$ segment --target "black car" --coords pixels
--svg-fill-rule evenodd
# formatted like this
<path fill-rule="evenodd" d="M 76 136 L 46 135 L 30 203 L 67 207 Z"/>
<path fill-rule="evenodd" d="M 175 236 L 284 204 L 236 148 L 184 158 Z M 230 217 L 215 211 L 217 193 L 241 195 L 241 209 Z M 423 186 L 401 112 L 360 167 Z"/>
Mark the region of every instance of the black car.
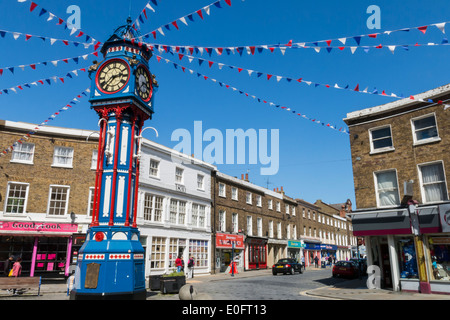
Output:
<path fill-rule="evenodd" d="M 293 275 L 296 272 L 303 273 L 303 266 L 302 264 L 297 262 L 297 260 L 290 258 L 284 258 L 279 260 L 278 261 L 278 262 L 272 266 L 272 274 L 274 275 L 278 275 L 276 274 L 281 273 L 285 274 L 289 273 Z"/>

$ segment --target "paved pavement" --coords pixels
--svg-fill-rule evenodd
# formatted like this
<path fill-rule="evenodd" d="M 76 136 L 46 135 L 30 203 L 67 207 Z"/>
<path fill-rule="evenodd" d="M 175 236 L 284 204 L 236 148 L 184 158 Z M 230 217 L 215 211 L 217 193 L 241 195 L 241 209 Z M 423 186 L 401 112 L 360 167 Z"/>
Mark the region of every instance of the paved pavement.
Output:
<path fill-rule="evenodd" d="M 362 280 L 357 279 L 345 281 L 332 286 L 326 286 L 314 289 L 299 292 L 299 294 L 323 299 L 344 300 L 450 300 L 450 295 L 427 294 L 398 292 L 380 289 L 368 289 L 366 285 L 366 276 Z M 36 296 L 37 291 L 31 291 L 22 295 L 16 296 L 12 296 L 4 290 L 0 290 L 0 299 L 11 299 L 18 300 L 22 299 L 57 300 L 66 300 L 70 298 L 67 295 L 67 284 L 63 281 L 44 282 L 40 289 L 41 297 Z M 221 274 L 204 276 L 200 276 L 187 280 L 187 284 L 193 284 L 208 281 L 223 281 L 242 278 L 247 278 L 270 275 L 271 269 L 265 269 L 263 270 L 248 271 L 236 274 L 233 278 L 230 274 Z M 147 300 L 179 300 L 178 294 L 170 294 L 164 295 L 158 292 L 153 292 L 149 290 Z M 317 269 L 308 267 L 305 272 L 314 272 L 321 269 Z M 208 296 L 203 296 L 203 299 L 208 299 Z M 202 298 L 200 294 L 198 298 Z"/>

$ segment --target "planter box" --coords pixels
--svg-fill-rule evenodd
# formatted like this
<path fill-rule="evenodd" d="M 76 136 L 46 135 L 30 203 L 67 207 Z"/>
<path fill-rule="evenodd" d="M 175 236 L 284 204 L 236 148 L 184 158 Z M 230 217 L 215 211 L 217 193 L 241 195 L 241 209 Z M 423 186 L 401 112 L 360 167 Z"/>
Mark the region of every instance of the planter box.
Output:
<path fill-rule="evenodd" d="M 160 289 L 161 283 L 160 285 L 160 280 L 162 276 L 160 275 L 152 275 L 154 276 L 149 276 L 149 287 L 151 291 L 159 291 Z"/>
<path fill-rule="evenodd" d="M 160 280 L 160 289 L 161 293 L 165 294 L 170 293 L 179 293 L 180 288 L 186 284 L 186 280 L 185 276 L 176 276 L 172 277 L 161 277 Z"/>

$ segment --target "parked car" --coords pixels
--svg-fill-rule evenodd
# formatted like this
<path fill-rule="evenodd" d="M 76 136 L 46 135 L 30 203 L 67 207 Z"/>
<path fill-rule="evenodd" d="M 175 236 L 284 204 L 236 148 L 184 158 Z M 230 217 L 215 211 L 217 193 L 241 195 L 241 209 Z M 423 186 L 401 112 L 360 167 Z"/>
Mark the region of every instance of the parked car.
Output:
<path fill-rule="evenodd" d="M 367 273 L 367 260 L 365 259 L 361 259 L 353 258 L 349 260 L 353 262 L 360 267 L 360 271 L 361 271 L 363 275 Z"/>
<path fill-rule="evenodd" d="M 281 273 L 285 274 L 289 273 L 293 275 L 296 272 L 303 273 L 303 265 L 296 260 L 297 259 L 288 258 L 285 258 L 278 260 L 278 262 L 272 266 L 272 274 L 274 275 L 278 275 L 276 274 Z"/>
<path fill-rule="evenodd" d="M 352 261 L 337 261 L 333 267 L 332 272 L 332 276 L 334 277 L 338 277 L 338 276 L 354 278 L 358 277 L 359 272 L 358 270 L 358 266 Z"/>

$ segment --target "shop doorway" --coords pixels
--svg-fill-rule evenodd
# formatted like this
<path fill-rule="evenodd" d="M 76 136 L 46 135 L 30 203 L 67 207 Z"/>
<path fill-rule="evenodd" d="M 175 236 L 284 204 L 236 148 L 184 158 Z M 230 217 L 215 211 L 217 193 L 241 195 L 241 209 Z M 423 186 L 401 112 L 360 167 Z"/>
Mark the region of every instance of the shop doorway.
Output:
<path fill-rule="evenodd" d="M 390 263 L 388 245 L 386 244 L 380 244 L 381 257 L 382 275 L 382 284 L 381 282 L 382 287 L 388 289 L 392 289 L 392 282 L 391 267 Z"/>

